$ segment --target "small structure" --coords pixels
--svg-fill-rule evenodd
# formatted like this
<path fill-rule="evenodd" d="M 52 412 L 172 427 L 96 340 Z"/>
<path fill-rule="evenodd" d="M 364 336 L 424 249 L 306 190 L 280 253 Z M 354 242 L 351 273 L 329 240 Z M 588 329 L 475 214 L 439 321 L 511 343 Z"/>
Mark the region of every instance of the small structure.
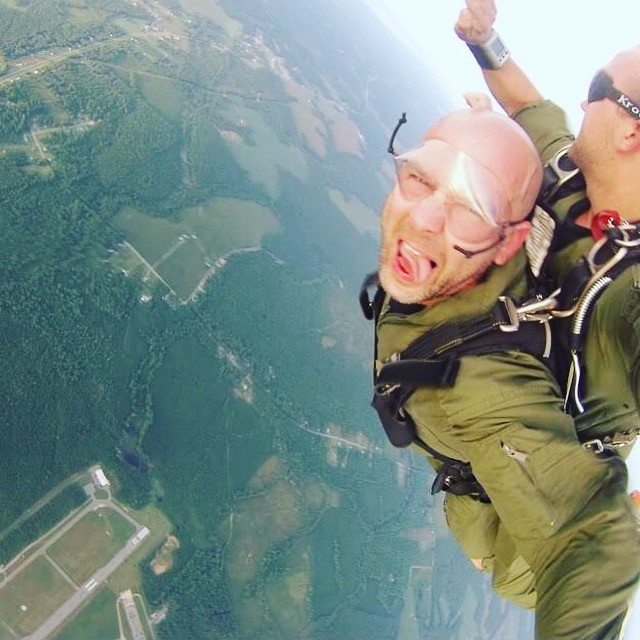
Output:
<path fill-rule="evenodd" d="M 136 546 L 142 541 L 149 535 L 150 531 L 145 525 L 131 538 L 131 545 Z"/>
<path fill-rule="evenodd" d="M 146 640 L 146 636 L 139 612 L 135 602 L 134 595 L 130 589 L 120 593 L 119 598 L 118 599 L 122 606 L 128 623 L 131 637 L 135 640 Z M 139 594 L 135 594 L 140 598 Z"/>
<path fill-rule="evenodd" d="M 110 483 L 100 466 L 97 466 L 91 470 L 92 479 L 95 485 L 99 489 L 107 489 L 110 487 Z"/>

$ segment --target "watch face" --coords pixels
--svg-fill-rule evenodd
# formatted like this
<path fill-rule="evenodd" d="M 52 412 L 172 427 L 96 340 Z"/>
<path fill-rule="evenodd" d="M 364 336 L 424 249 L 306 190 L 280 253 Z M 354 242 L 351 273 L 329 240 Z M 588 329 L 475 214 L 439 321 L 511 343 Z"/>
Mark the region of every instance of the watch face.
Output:
<path fill-rule="evenodd" d="M 489 44 L 491 51 L 498 59 L 498 60 L 502 60 L 508 53 L 507 49 L 499 37 L 495 37 Z"/>
<path fill-rule="evenodd" d="M 509 51 L 496 33 L 494 33 L 490 40 L 482 44 L 467 44 L 482 69 L 498 69 L 509 59 L 510 55 Z"/>

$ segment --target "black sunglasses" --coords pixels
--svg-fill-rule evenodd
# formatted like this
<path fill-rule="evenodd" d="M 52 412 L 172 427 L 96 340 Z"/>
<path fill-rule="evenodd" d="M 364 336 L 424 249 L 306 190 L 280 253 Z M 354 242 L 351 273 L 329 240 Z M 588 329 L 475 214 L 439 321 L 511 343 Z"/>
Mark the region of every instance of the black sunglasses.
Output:
<path fill-rule="evenodd" d="M 589 103 L 603 100 L 607 98 L 613 101 L 630 115 L 636 119 L 640 119 L 640 105 L 632 100 L 625 94 L 613 86 L 613 80 L 604 70 L 600 70 L 595 75 L 589 87 L 587 101 Z"/>

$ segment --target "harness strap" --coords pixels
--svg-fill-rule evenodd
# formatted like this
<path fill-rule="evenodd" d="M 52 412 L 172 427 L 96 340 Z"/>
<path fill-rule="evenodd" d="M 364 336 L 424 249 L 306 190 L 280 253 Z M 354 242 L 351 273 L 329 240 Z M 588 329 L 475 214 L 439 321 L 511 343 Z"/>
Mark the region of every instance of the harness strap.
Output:
<path fill-rule="evenodd" d="M 431 494 L 434 495 L 442 491 L 461 496 L 466 495 L 472 497 L 481 502 L 487 504 L 491 502 L 490 498 L 482 486 L 475 477 L 469 463 L 461 463 L 457 461 L 455 465 L 451 465 L 445 463 L 437 474 L 431 489 Z"/>
<path fill-rule="evenodd" d="M 448 322 L 440 324 L 417 338 L 401 352 L 402 359 L 410 359 L 429 358 L 440 355 L 467 344 L 488 334 L 495 334 L 501 343 L 507 333 L 516 335 L 519 328 L 519 321 L 516 307 L 510 298 L 502 295 L 488 316 L 457 322 Z"/>
<path fill-rule="evenodd" d="M 470 463 L 457 460 L 443 454 L 433 448 L 421 439 L 416 432 L 415 424 L 409 415 L 382 394 L 375 393 L 371 404 L 377 412 L 388 438 L 393 445 L 399 447 L 404 447 L 414 444 L 419 447 L 442 464 L 431 487 L 431 494 L 435 495 L 441 491 L 445 491 L 457 495 L 468 495 L 484 503 L 490 503 L 490 498 L 482 486 L 474 476 Z"/>
<path fill-rule="evenodd" d="M 625 223 L 620 226 L 605 229 L 605 236 L 596 243 L 587 257 L 581 259 L 566 275 L 559 295 L 560 309 L 570 308 L 569 312 L 560 311 L 559 318 L 571 318 L 570 326 L 561 321 L 559 327 L 564 327 L 564 331 L 555 331 L 560 337 L 556 344 L 565 350 L 563 359 L 557 357 L 556 362 L 564 361 L 569 363 L 568 371 L 556 376 L 559 382 L 565 386 L 565 411 L 572 414 L 584 412 L 580 391 L 582 375 L 581 353 L 583 346 L 583 336 L 596 303 L 609 285 L 627 269 L 640 262 L 640 230 L 638 226 Z"/>
<path fill-rule="evenodd" d="M 632 446 L 640 436 L 640 428 L 635 430 L 607 435 L 602 438 L 596 438 L 581 442 L 584 447 L 597 453 L 600 453 L 604 451 L 608 448 L 617 449 L 621 449 Z"/>
<path fill-rule="evenodd" d="M 436 360 L 404 360 L 400 360 L 388 363 L 381 368 L 376 381 L 376 388 L 380 389 L 397 384 L 409 386 L 413 388 L 424 386 L 436 386 L 446 388 L 452 387 L 456 380 L 460 364 L 458 358 L 451 358 Z"/>

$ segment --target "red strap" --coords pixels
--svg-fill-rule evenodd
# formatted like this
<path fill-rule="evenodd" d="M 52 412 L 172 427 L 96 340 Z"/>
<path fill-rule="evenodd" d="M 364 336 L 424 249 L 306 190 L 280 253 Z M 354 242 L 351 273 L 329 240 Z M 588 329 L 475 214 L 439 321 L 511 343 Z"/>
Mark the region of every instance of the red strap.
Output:
<path fill-rule="evenodd" d="M 604 235 L 605 230 L 614 226 L 619 226 L 620 222 L 620 216 L 618 212 L 613 210 L 601 210 L 592 217 L 591 224 L 591 229 L 592 235 L 596 241 L 600 240 Z"/>

